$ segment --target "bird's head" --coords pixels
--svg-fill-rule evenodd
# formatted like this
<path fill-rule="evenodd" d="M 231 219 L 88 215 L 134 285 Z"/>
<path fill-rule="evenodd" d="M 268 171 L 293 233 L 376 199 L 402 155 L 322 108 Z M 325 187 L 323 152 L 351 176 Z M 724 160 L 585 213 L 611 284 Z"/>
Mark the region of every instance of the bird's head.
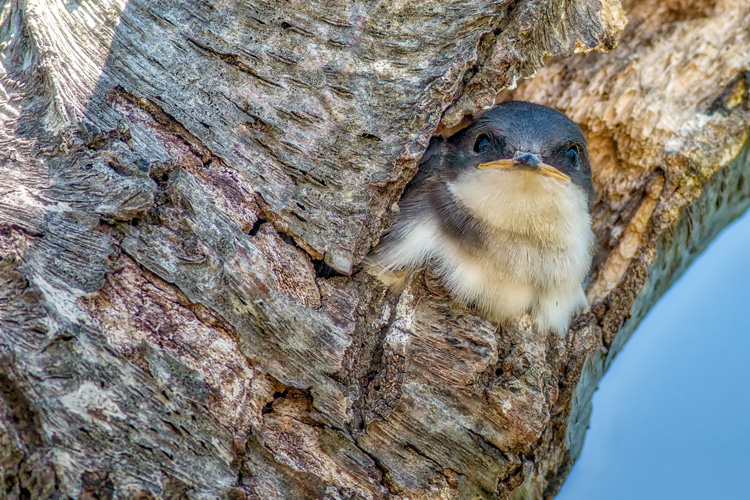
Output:
<path fill-rule="evenodd" d="M 462 176 L 476 180 L 482 177 L 481 171 L 495 176 L 497 171 L 516 172 L 522 171 L 541 176 L 538 181 L 564 184 L 571 183 L 582 189 L 590 204 L 594 193 L 586 141 L 579 127 L 565 115 L 546 106 L 520 101 L 503 102 L 482 114 L 474 123 L 447 139 L 445 146 L 448 150 L 450 159 L 445 166 L 445 173 L 449 181 L 460 182 Z"/>

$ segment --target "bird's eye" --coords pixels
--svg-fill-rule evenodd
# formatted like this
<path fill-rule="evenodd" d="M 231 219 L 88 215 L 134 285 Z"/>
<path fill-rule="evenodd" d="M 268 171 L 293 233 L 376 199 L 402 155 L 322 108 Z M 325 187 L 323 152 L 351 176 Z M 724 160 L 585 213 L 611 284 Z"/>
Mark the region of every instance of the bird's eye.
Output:
<path fill-rule="evenodd" d="M 577 147 L 573 145 L 566 153 L 567 157 L 573 165 L 577 168 L 579 168 L 579 152 Z"/>
<path fill-rule="evenodd" d="M 474 152 L 479 153 L 483 153 L 491 146 L 491 142 L 489 137 L 485 134 L 480 134 L 477 138 L 473 148 Z"/>

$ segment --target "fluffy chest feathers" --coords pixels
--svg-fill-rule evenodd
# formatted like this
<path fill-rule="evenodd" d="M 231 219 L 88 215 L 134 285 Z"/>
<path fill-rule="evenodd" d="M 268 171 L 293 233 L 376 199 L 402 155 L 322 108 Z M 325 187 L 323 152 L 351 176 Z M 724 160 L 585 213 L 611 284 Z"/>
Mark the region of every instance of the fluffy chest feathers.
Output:
<path fill-rule="evenodd" d="M 432 261 L 444 284 L 455 299 L 478 307 L 498 322 L 513 319 L 527 312 L 532 314 L 539 328 L 563 334 L 567 330 L 570 319 L 587 305 L 581 285 L 589 268 L 594 241 L 585 192 L 572 183 L 564 183 L 525 171 L 472 171 L 448 184 L 446 194 L 458 203 L 456 210 L 463 210 L 473 219 L 472 230 L 480 235 L 449 233 L 426 197 L 414 197 L 402 207 L 402 218 L 365 262 L 366 269 L 396 289 L 403 275 Z"/>
<path fill-rule="evenodd" d="M 544 247 L 556 247 L 560 249 L 576 244 L 576 236 L 581 232 L 589 233 L 590 224 L 585 193 L 577 186 L 571 183 L 564 183 L 543 177 L 530 171 L 470 171 L 447 185 L 452 195 L 490 230 L 500 234 L 506 233 Z"/>
<path fill-rule="evenodd" d="M 587 305 L 581 284 L 589 268 L 594 241 L 585 192 L 572 183 L 563 183 L 529 172 L 517 171 L 470 171 L 448 185 L 448 192 L 477 220 L 482 234 L 482 244 L 477 247 L 468 247 L 458 240 L 439 235 L 434 240 L 433 251 L 439 272 L 453 296 L 464 302 L 474 304 L 499 321 L 515 318 L 526 312 L 533 314 L 539 328 L 563 334 L 567 330 L 570 319 Z"/>

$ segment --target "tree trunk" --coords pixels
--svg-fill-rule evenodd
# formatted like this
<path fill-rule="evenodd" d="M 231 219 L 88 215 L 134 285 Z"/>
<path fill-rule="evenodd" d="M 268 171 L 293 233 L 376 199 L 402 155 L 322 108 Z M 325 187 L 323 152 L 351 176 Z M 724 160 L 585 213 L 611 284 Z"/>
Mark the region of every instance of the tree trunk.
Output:
<path fill-rule="evenodd" d="M 2 110 L 0 188 L 0 498 L 142 498 L 313 499 L 552 498 L 581 449 L 593 390 L 610 361 L 651 305 L 720 229 L 750 204 L 748 129 L 750 118 L 750 8 L 744 0 L 625 1 L 630 22 L 613 52 L 573 53 L 614 49 L 626 21 L 617 0 L 559 0 L 383 2 L 209 2 L 205 0 L 5 0 L 0 11 Z M 588 137 L 598 198 L 593 210 L 599 248 L 588 291 L 591 310 L 577 319 L 565 339 L 535 332 L 528 316 L 504 330 L 451 301 L 429 273 L 418 275 L 400 296 L 391 297 L 356 265 L 393 219 L 396 204 L 432 134 L 450 132 L 470 115 L 510 96 L 553 105 L 579 123 Z M 540 71 L 512 93 L 505 90 Z"/>

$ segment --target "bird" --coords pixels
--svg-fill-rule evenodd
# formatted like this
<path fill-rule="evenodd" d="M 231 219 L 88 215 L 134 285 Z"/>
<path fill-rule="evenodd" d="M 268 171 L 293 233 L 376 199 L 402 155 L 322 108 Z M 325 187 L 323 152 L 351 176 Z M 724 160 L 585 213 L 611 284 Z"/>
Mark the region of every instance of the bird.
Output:
<path fill-rule="evenodd" d="M 591 225 L 590 209 L 595 195 L 586 140 L 579 126 L 564 114 L 547 106 L 523 101 L 506 101 L 485 111 L 471 124 L 447 138 L 438 136 L 432 139 L 420 162 L 416 175 L 407 185 L 398 205 L 399 211 L 395 222 L 363 260 L 364 270 L 377 277 L 394 292 L 400 291 L 409 276 L 428 265 L 432 266 L 440 282 L 454 300 L 480 310 L 488 319 L 503 324 L 530 313 L 538 329 L 564 336 L 573 317 L 588 307 L 583 285 L 591 265 L 595 241 Z"/>

